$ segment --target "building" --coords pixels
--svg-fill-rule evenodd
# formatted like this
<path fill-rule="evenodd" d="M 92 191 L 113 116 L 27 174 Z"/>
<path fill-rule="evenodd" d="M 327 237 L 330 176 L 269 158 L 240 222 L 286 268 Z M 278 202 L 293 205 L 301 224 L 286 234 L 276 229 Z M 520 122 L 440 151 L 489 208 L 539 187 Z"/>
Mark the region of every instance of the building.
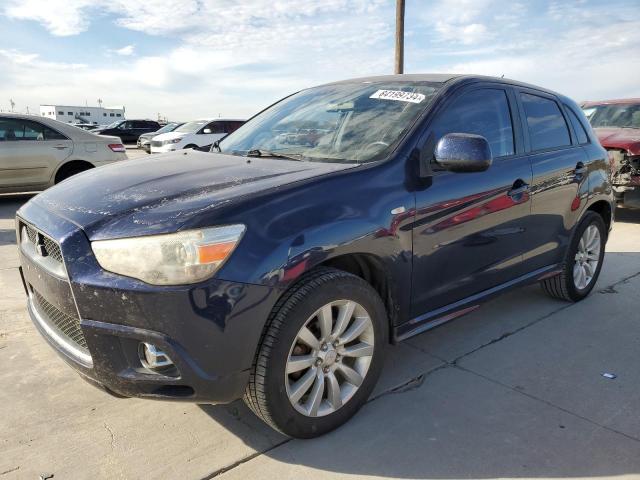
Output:
<path fill-rule="evenodd" d="M 41 116 L 57 120 L 66 123 L 85 123 L 97 125 L 107 125 L 117 120 L 121 120 L 125 118 L 125 111 L 124 107 L 118 107 L 108 108 L 80 106 L 52 105 L 40 105 L 40 112 Z"/>

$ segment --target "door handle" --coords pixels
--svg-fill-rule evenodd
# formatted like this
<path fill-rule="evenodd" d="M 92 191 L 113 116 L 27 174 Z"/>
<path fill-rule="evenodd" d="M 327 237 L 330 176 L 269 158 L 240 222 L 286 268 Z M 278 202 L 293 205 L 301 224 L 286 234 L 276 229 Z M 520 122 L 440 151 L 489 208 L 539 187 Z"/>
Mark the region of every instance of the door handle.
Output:
<path fill-rule="evenodd" d="M 508 196 L 513 198 L 514 197 L 528 193 L 530 189 L 530 185 L 523 180 L 518 178 L 514 183 L 511 189 L 508 193 Z"/>
<path fill-rule="evenodd" d="M 576 175 L 580 175 L 586 173 L 587 171 L 587 169 L 583 162 L 578 162 L 574 171 L 574 172 Z"/>
<path fill-rule="evenodd" d="M 69 148 L 68 146 L 64 145 L 57 145 L 52 148 L 54 148 L 60 150 Z"/>

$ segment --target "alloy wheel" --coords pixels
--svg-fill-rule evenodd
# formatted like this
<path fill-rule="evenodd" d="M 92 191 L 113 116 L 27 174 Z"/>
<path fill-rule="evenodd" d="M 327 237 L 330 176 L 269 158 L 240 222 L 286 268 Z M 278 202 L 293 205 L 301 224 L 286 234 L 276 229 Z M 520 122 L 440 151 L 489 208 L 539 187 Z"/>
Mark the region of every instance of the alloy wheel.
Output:
<path fill-rule="evenodd" d="M 370 367 L 374 352 L 374 332 L 373 323 L 370 316 L 363 306 L 356 302 L 348 300 L 337 300 L 324 305 L 309 317 L 298 333 L 292 344 L 286 364 L 285 379 L 286 392 L 291 403 L 298 412 L 309 417 L 320 417 L 333 413 L 350 400 L 360 387 Z"/>
<path fill-rule="evenodd" d="M 573 277 L 575 287 L 581 290 L 585 289 L 591 282 L 596 272 L 600 260 L 601 240 L 600 230 L 595 225 L 591 224 L 585 230 L 579 242 L 576 254 L 574 258 Z"/>

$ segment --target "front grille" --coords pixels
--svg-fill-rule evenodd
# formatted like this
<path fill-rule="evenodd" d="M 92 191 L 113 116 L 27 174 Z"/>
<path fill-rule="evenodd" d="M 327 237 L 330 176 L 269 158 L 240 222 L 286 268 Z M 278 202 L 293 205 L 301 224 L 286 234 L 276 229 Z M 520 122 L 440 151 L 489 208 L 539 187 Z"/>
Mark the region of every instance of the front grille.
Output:
<path fill-rule="evenodd" d="M 61 251 L 59 245 L 55 242 L 49 238 L 43 235 L 43 240 L 44 250 L 47 256 L 51 257 L 58 262 L 61 263 L 63 262 Z"/>
<path fill-rule="evenodd" d="M 151 146 L 156 147 L 161 147 L 163 145 L 163 141 L 151 141 Z"/>
<path fill-rule="evenodd" d="M 28 238 L 31 243 L 36 244 L 37 242 L 37 231 L 31 227 L 29 226 L 25 226 Z"/>
<path fill-rule="evenodd" d="M 79 318 L 68 315 L 57 308 L 42 297 L 37 291 L 33 290 L 33 297 L 36 308 L 44 320 L 53 328 L 83 349 L 88 351 L 86 341 L 81 329 Z"/>
<path fill-rule="evenodd" d="M 42 247 L 38 250 L 44 258 L 47 256 L 59 263 L 63 263 L 63 259 L 60 247 L 57 243 L 31 226 L 23 223 L 22 225 L 26 231 L 27 237 L 29 242 L 36 246 L 40 245 Z"/>

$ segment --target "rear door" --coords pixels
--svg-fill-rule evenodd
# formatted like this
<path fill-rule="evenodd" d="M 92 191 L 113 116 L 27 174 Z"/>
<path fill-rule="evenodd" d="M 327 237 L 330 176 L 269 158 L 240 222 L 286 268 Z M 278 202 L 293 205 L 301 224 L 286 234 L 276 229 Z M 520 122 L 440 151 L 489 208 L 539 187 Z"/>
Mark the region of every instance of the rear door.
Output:
<path fill-rule="evenodd" d="M 467 88 L 448 102 L 429 128 L 425 147 L 429 153 L 441 137 L 449 133 L 470 133 L 484 136 L 492 147 L 493 163 L 486 172 L 456 173 L 435 168 L 430 183 L 423 191 L 416 192 L 416 215 L 413 233 L 413 269 L 412 300 L 413 316 L 417 317 L 509 281 L 525 272 L 523 264 L 524 240 L 530 227 L 530 203 L 528 190 L 532 175 L 529 161 L 524 154 L 516 104 L 511 88 L 502 84 L 495 86 Z"/>
<path fill-rule="evenodd" d="M 60 163 L 70 156 L 73 150 L 73 142 L 61 133 L 35 121 L 18 118 L 5 118 L 0 119 L 0 187 L 37 186 L 42 186 L 47 184 Z"/>
<path fill-rule="evenodd" d="M 530 270 L 541 268 L 561 261 L 573 227 L 578 219 L 583 196 L 588 194 L 586 154 L 570 133 L 569 122 L 557 98 L 552 95 L 535 90 L 519 88 L 516 93 L 521 114 L 526 150 L 533 169 L 533 181 L 531 187 L 532 230 L 527 239 L 525 259 Z"/>

